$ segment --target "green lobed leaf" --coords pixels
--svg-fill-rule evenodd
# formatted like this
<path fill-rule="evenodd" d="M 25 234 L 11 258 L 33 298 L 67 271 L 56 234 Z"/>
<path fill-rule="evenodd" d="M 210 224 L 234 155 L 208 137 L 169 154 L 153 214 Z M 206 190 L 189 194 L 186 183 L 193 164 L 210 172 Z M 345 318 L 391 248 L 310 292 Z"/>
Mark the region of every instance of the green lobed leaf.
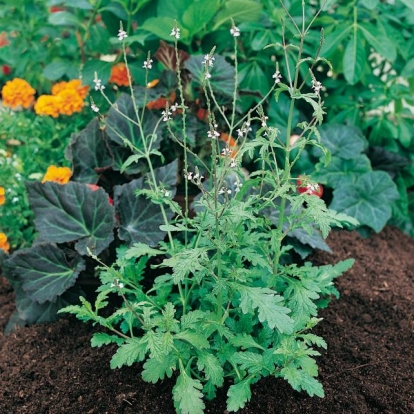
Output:
<path fill-rule="evenodd" d="M 52 81 L 55 81 L 61 79 L 65 74 L 70 66 L 72 65 L 71 62 L 63 61 L 55 61 L 48 64 L 43 68 L 42 75 L 46 78 Z"/>
<path fill-rule="evenodd" d="M 373 47 L 375 51 L 387 59 L 393 61 L 397 58 L 397 51 L 394 42 L 392 41 L 385 35 L 373 25 L 368 23 L 360 23 L 359 28 L 363 34 L 368 43 Z"/>
<path fill-rule="evenodd" d="M 238 24 L 242 22 L 253 22 L 259 19 L 261 12 L 262 8 L 262 4 L 254 1 L 248 0 L 228 0 L 222 4 L 224 5 L 223 9 L 218 12 L 215 18 L 215 22 L 214 26 L 213 31 L 222 25 L 226 24 L 230 26 L 231 22 L 230 21 L 231 17 Z"/>
<path fill-rule="evenodd" d="M 216 13 L 218 9 L 219 2 L 216 0 L 210 0 L 208 1 L 200 1 L 190 2 L 190 5 L 186 9 L 181 17 L 181 21 L 188 30 L 190 36 L 192 36 L 204 29 L 204 28 L 210 21 Z"/>
<path fill-rule="evenodd" d="M 260 322 L 267 322 L 267 323 L 271 329 L 277 328 L 282 333 L 291 333 L 295 322 L 287 315 L 291 310 L 283 306 L 279 305 L 279 303 L 283 302 L 283 298 L 270 289 L 257 287 L 251 287 L 233 283 L 232 285 L 238 290 L 241 296 L 240 303 L 240 308 L 244 314 L 249 313 L 258 308 L 258 317 Z"/>
<path fill-rule="evenodd" d="M 179 414 L 203 414 L 204 412 L 205 405 L 203 401 L 203 393 L 200 391 L 203 387 L 200 381 L 191 378 L 184 372 L 179 375 L 175 385 L 173 388 L 173 394 L 174 406 Z"/>
<path fill-rule="evenodd" d="M 169 379 L 176 369 L 178 356 L 174 353 L 169 353 L 171 354 L 166 355 L 160 360 L 151 358 L 146 361 L 143 366 L 142 377 L 144 381 L 153 383 L 154 384 L 158 382 L 159 380 L 163 380 L 166 375 Z"/>
<path fill-rule="evenodd" d="M 238 364 L 242 370 L 246 370 L 250 374 L 254 374 L 259 373 L 266 367 L 263 360 L 263 356 L 257 353 L 247 351 L 245 352 L 236 352 L 232 358 L 232 362 Z"/>
<path fill-rule="evenodd" d="M 256 341 L 251 335 L 243 334 L 239 334 L 234 337 L 229 340 L 229 341 L 233 346 L 237 347 L 241 347 L 242 349 L 255 348 L 263 350 L 265 349 L 259 344 Z"/>
<path fill-rule="evenodd" d="M 100 80 L 101 79 L 103 85 L 107 84 L 110 77 L 112 62 L 106 62 L 101 60 L 93 59 L 87 61 L 83 67 L 82 72 L 82 83 L 91 87 L 95 86 L 94 85 L 93 81 L 95 78 L 95 72 Z"/>
<path fill-rule="evenodd" d="M 358 220 L 361 225 L 365 225 L 371 228 L 377 232 L 381 231 L 391 217 L 392 213 L 392 205 L 399 197 L 396 185 L 387 173 L 382 171 L 373 171 L 361 175 L 356 179 L 355 183 L 347 183 L 334 190 L 332 203 L 330 205 L 331 209 L 344 213 Z"/>
<path fill-rule="evenodd" d="M 92 192 L 85 184 L 72 182 L 63 185 L 53 182 L 26 182 L 30 203 L 35 215 L 35 225 L 43 239 L 58 243 L 69 242 L 75 242 L 75 248 L 81 255 L 86 255 L 89 249 L 97 255 L 107 248 L 113 239 L 113 230 L 115 223 L 115 214 L 114 207 L 108 203 L 108 194 L 102 189 Z"/>
<path fill-rule="evenodd" d="M 296 368 L 291 364 L 282 369 L 281 372 L 282 375 L 296 391 L 304 390 L 312 397 L 315 395 L 322 398 L 324 397 L 324 393 L 322 385 L 314 378 L 309 374 L 303 370 Z"/>
<path fill-rule="evenodd" d="M 174 340 L 179 340 L 190 343 L 193 346 L 199 350 L 210 348 L 210 346 L 209 342 L 201 333 L 197 332 L 186 331 L 182 331 L 174 335 Z"/>
<path fill-rule="evenodd" d="M 125 341 L 124 339 L 116 335 L 111 335 L 104 333 L 94 333 L 91 339 L 91 347 L 101 347 L 104 345 L 108 345 L 112 343 L 114 343 L 118 345 L 118 346 L 122 345 Z"/>
<path fill-rule="evenodd" d="M 238 383 L 230 386 L 226 396 L 228 396 L 227 401 L 227 410 L 231 412 L 232 411 L 236 412 L 241 408 L 245 407 L 246 402 L 250 401 L 251 396 L 250 381 L 248 378 Z"/>
<path fill-rule="evenodd" d="M 106 139 L 105 132 L 100 128 L 98 119 L 93 119 L 84 130 L 77 134 L 73 134 L 66 151 L 66 157 L 72 161 L 73 171 L 72 180 L 79 182 L 90 183 L 96 183 L 101 172 L 107 169 L 112 165 L 113 161 L 106 143 Z"/>
<path fill-rule="evenodd" d="M 212 384 L 219 387 L 223 385 L 224 379 L 224 371 L 217 357 L 207 351 L 203 351 L 198 354 L 197 367 L 199 370 L 204 372 L 207 380 L 211 381 Z"/>
<path fill-rule="evenodd" d="M 46 243 L 41 243 L 26 249 L 21 249 L 15 252 L 8 260 L 8 265 L 13 267 L 13 272 L 21 278 L 23 289 L 31 300 L 42 304 L 48 301 L 53 302 L 68 289 L 75 284 L 77 278 L 80 272 L 86 268 L 85 263 L 81 256 L 75 254 L 69 261 L 62 250 L 54 244 Z"/>
<path fill-rule="evenodd" d="M 127 338 L 124 344 L 120 345 L 116 352 L 113 356 L 110 362 L 111 369 L 120 368 L 125 365 L 130 366 L 134 363 L 144 360 L 145 356 L 147 352 L 147 346 L 146 342 L 141 338 Z"/>

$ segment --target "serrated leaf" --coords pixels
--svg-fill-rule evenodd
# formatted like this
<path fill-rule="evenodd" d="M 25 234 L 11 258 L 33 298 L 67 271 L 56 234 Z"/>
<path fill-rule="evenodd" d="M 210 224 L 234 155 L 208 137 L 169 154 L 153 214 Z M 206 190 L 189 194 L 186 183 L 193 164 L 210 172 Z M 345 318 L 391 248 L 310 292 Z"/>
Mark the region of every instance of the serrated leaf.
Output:
<path fill-rule="evenodd" d="M 179 414 L 203 414 L 204 412 L 205 405 L 203 401 L 203 395 L 201 391 L 200 391 L 203 387 L 200 381 L 191 378 L 185 373 L 181 373 L 178 377 L 175 385 L 173 388 L 173 394 L 174 406 Z"/>
<path fill-rule="evenodd" d="M 186 331 L 182 331 L 174 335 L 174 340 L 179 340 L 184 341 L 189 343 L 196 348 L 200 350 L 205 349 L 210 347 L 209 343 L 201 333 L 197 332 Z"/>
<path fill-rule="evenodd" d="M 91 347 L 101 347 L 104 345 L 108 345 L 112 343 L 114 343 L 118 345 L 118 346 L 122 345 L 125 341 L 124 339 L 116 335 L 111 335 L 104 333 L 94 333 L 91 339 Z"/>
<path fill-rule="evenodd" d="M 284 301 L 281 296 L 275 294 L 273 290 L 265 288 L 252 287 L 236 284 L 232 284 L 239 292 L 241 296 L 240 303 L 240 307 L 243 313 L 249 313 L 256 309 L 258 310 L 258 317 L 260 322 L 267 322 L 267 323 L 271 329 L 277 328 L 282 333 L 291 333 L 295 322 L 287 315 L 291 310 L 278 304 Z"/>
<path fill-rule="evenodd" d="M 144 360 L 147 350 L 147 346 L 146 342 L 141 338 L 128 338 L 117 350 L 117 351 L 113 356 L 110 362 L 111 369 L 120 368 L 125 365 L 130 366 L 134 363 Z"/>
<path fill-rule="evenodd" d="M 108 168 L 112 165 L 113 161 L 106 144 L 106 137 L 104 131 L 100 128 L 98 119 L 93 119 L 84 130 L 77 134 L 73 134 L 66 151 L 66 157 L 72 161 L 73 171 L 72 179 L 75 181 L 94 184 L 98 181 L 100 173 Z"/>
<path fill-rule="evenodd" d="M 315 395 L 322 398 L 324 397 L 324 393 L 322 385 L 314 378 L 306 372 L 300 369 L 295 368 L 292 364 L 283 368 L 281 371 L 282 376 L 288 381 L 292 388 L 298 391 L 304 390 L 312 397 Z"/>
<path fill-rule="evenodd" d="M 161 250 L 156 249 L 152 248 L 147 245 L 143 243 L 134 243 L 133 246 L 129 248 L 125 255 L 125 258 L 128 259 L 137 258 L 142 256 L 146 256 L 150 257 L 159 255 L 163 253 Z"/>
<path fill-rule="evenodd" d="M 263 356 L 257 353 L 248 351 L 244 352 L 236 352 L 232 358 L 232 362 L 238 364 L 242 370 L 247 370 L 251 374 L 255 374 L 260 372 L 265 366 L 263 360 Z"/>
<path fill-rule="evenodd" d="M 77 278 L 80 272 L 86 268 L 85 263 L 81 256 L 75 254 L 70 261 L 68 259 L 62 250 L 54 244 L 46 243 L 41 243 L 30 248 L 17 250 L 7 261 L 8 266 L 12 266 L 13 272 L 21 278 L 22 282 L 22 288 L 30 299 L 42 304 L 48 301 L 53 302 L 68 289 L 75 284 Z"/>
<path fill-rule="evenodd" d="M 170 379 L 176 367 L 177 363 L 177 355 L 172 353 L 166 355 L 160 360 L 151 358 L 144 363 L 143 368 L 142 377 L 144 381 L 153 383 L 154 384 L 158 382 L 159 380 L 163 380 L 166 376 Z"/>
<path fill-rule="evenodd" d="M 173 336 L 168 332 L 155 332 L 149 329 L 142 339 L 146 341 L 148 350 L 150 351 L 150 358 L 156 359 L 160 361 L 173 350 Z"/>
<path fill-rule="evenodd" d="M 212 384 L 218 387 L 223 386 L 224 376 L 224 371 L 217 357 L 210 353 L 206 352 L 200 352 L 198 356 L 197 363 L 197 367 L 199 370 L 204 372 L 207 380 L 211 381 Z"/>
<path fill-rule="evenodd" d="M 306 344 L 311 345 L 315 345 L 322 348 L 327 349 L 327 345 L 324 339 L 314 334 L 308 333 L 304 334 L 302 334 L 301 333 L 300 338 L 302 338 Z"/>
<path fill-rule="evenodd" d="M 113 239 L 113 230 L 115 223 L 115 211 L 113 206 L 108 203 L 108 194 L 102 189 L 93 192 L 82 183 L 70 182 L 64 185 L 53 182 L 26 182 L 31 207 L 35 214 L 35 226 L 43 239 L 58 243 L 69 242 L 75 242 L 75 248 L 80 254 L 86 255 L 89 249 L 97 255 L 107 248 Z"/>
<path fill-rule="evenodd" d="M 251 335 L 243 334 L 239 334 L 234 337 L 229 339 L 229 341 L 233 346 L 243 348 L 241 349 L 255 348 L 263 350 L 265 349 L 259 344 L 256 341 Z"/>
<path fill-rule="evenodd" d="M 228 398 L 227 399 L 227 410 L 231 412 L 232 411 L 237 411 L 241 408 L 244 408 L 246 403 L 250 400 L 251 396 L 250 381 L 248 380 L 244 380 L 240 382 L 229 387 L 227 394 Z"/>
<path fill-rule="evenodd" d="M 381 231 L 391 217 L 393 202 L 399 198 L 398 192 L 395 184 L 388 174 L 382 171 L 375 171 L 361 174 L 354 183 L 345 184 L 333 191 L 333 199 L 330 208 L 339 212 L 344 213 L 358 220 L 360 224 L 368 226 L 377 232 Z"/>

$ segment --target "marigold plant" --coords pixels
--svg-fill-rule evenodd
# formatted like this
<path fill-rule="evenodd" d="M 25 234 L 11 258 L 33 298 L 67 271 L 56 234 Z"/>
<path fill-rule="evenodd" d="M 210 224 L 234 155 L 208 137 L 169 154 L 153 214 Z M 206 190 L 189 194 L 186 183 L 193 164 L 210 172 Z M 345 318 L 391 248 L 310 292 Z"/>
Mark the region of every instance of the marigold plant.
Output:
<path fill-rule="evenodd" d="M 8 242 L 7 236 L 3 233 L 0 233 L 0 249 L 4 250 L 6 253 L 9 252 L 10 246 Z"/>
<path fill-rule="evenodd" d="M 3 86 L 2 91 L 3 104 L 12 108 L 13 109 L 22 106 L 23 108 L 27 108 L 33 104 L 34 100 L 34 96 L 36 92 L 34 88 L 26 81 L 20 78 L 16 78 L 10 81 L 9 81 Z"/>
<path fill-rule="evenodd" d="M 58 167 L 54 165 L 52 165 L 48 167 L 47 171 L 42 180 L 42 183 L 49 181 L 58 182 L 56 183 L 62 184 L 66 184 L 70 179 L 72 175 L 72 172 L 70 168 L 66 167 Z"/>
<path fill-rule="evenodd" d="M 82 81 L 79 79 L 75 79 L 68 82 L 65 81 L 59 82 L 52 86 L 52 90 L 51 88 L 52 95 L 58 95 L 63 91 L 67 89 L 74 89 L 82 99 L 85 99 L 88 94 L 89 90 L 89 87 L 85 85 L 82 85 Z"/>
<path fill-rule="evenodd" d="M 69 116 L 77 112 L 81 112 L 84 106 L 84 101 L 75 89 L 67 88 L 60 92 L 57 96 L 59 99 L 59 110 L 60 114 Z"/>
<path fill-rule="evenodd" d="M 113 83 L 119 86 L 128 86 L 129 84 L 128 74 L 128 70 L 126 66 L 123 62 L 120 62 L 112 67 L 111 70 L 111 74 L 109 80 L 110 83 Z"/>
<path fill-rule="evenodd" d="M 4 187 L 0 187 L 0 205 L 3 205 L 5 203 L 6 199 L 5 195 L 5 191 Z"/>
<path fill-rule="evenodd" d="M 45 115 L 50 116 L 54 118 L 58 117 L 60 113 L 61 100 L 58 96 L 48 95 L 41 95 L 37 100 L 34 106 L 34 109 L 37 115 Z"/>

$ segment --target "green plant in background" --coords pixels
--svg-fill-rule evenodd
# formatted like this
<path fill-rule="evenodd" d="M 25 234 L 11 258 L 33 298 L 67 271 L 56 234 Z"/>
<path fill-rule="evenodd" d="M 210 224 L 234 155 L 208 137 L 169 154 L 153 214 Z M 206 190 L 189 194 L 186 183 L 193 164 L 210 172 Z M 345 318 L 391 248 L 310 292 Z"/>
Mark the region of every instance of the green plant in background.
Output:
<path fill-rule="evenodd" d="M 187 145 L 186 105 L 183 86 L 178 70 L 178 104 L 167 105 L 161 117 L 174 141 L 182 144 L 186 196 L 190 185 L 196 186 L 202 194 L 193 202 L 197 214 L 190 218 L 188 202 L 182 210 L 171 198 L 169 183 L 155 171 L 153 155 L 158 155 L 156 134 L 144 132 L 144 110 L 131 87 L 131 98 L 135 116 L 128 119 L 138 130 L 131 138 L 114 125 L 111 129 L 133 153 L 126 163 L 145 161 L 149 172 L 140 186 L 133 186 L 137 198 L 146 197 L 148 206 L 156 205 L 164 222 L 159 227 L 167 236 L 156 244 L 144 241 L 118 247 L 116 263 L 108 267 L 89 243 L 79 242 L 101 266 L 100 273 L 101 284 L 94 306 L 82 297 L 80 306 L 69 306 L 60 311 L 74 313 L 80 320 L 98 323 L 110 331 L 93 335 L 92 346 L 114 343 L 119 347 L 111 361 L 111 367 L 116 368 L 143 361 L 143 380 L 155 383 L 176 373 L 176 381 L 173 391 L 174 406 L 179 413 L 202 413 L 204 409 L 203 397 L 213 399 L 226 378 L 230 381 L 227 404 L 228 411 L 239 411 L 251 397 L 250 386 L 268 375 L 285 378 L 294 389 L 323 397 L 322 385 L 315 379 L 318 370 L 314 358 L 318 353 L 313 346 L 326 346 L 324 340 L 310 332 L 318 322 L 317 311 L 328 304 L 331 295 L 338 295 L 332 280 L 353 265 L 350 259 L 332 266 L 313 267 L 309 262 L 299 266 L 287 260 L 292 246 L 284 242 L 293 231 L 302 230 L 310 234 L 317 228 L 326 238 L 332 226 L 358 225 L 354 219 L 327 208 L 323 200 L 307 191 L 298 192 L 296 180 L 290 173 L 305 145 L 315 146 L 326 152 L 319 140 L 318 126 L 323 121 L 323 104 L 320 93 L 321 85 L 312 70 L 312 61 L 302 60 L 303 46 L 309 27 L 304 18 L 301 23 L 289 22 L 299 39 L 296 70 L 287 73 L 285 84 L 277 66 L 273 77 L 276 100 L 282 92 L 290 102 L 285 135 L 270 124 L 261 105 L 241 116 L 237 113 L 238 87 L 236 68 L 231 107 L 221 107 L 212 88 L 216 57 L 213 51 L 205 55 L 201 63 L 211 146 L 210 163 L 204 164 L 205 172 L 189 164 L 189 155 L 196 156 Z M 302 132 L 296 143 L 290 144 L 295 105 L 303 100 L 314 109 L 311 121 L 298 124 Z M 239 167 L 244 153 L 252 155 L 257 149 L 260 167 L 247 176 Z M 123 298 L 123 306 L 106 318 L 99 313 L 110 304 L 113 294 Z M 219 146 L 220 127 L 231 136 L 237 131 L 237 147 Z M 182 117 L 183 133 L 180 137 L 171 128 L 175 117 Z M 128 184 L 115 191 L 115 207 L 129 208 L 119 194 Z M 150 263 L 161 272 L 159 276 L 150 280 L 144 274 Z M 305 65 L 310 73 L 308 82 L 299 83 L 299 69 Z M 177 42 L 181 30 L 176 23 L 170 33 L 175 39 L 176 56 L 179 61 Z M 240 30 L 233 24 L 231 28 L 236 53 Z M 116 104 L 112 109 L 125 118 L 122 106 Z M 276 152 L 284 154 L 283 163 L 279 162 Z M 293 150 L 300 150 L 291 162 L 290 157 Z M 248 136 L 255 125 L 254 140 Z M 170 209 L 176 214 L 173 218 L 167 214 Z"/>

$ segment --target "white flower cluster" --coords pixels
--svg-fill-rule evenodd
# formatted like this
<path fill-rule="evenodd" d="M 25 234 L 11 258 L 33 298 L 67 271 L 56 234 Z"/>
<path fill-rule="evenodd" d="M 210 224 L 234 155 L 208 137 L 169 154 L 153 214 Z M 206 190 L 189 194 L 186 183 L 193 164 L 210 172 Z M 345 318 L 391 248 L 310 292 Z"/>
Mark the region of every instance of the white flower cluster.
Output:
<path fill-rule="evenodd" d="M 92 111 L 97 112 L 99 112 L 99 106 L 98 108 L 94 102 L 93 103 L 92 101 L 91 106 Z"/>
<path fill-rule="evenodd" d="M 215 124 L 212 126 L 215 128 L 210 128 L 210 129 L 207 133 L 208 137 L 212 139 L 216 139 L 216 138 L 220 137 L 220 133 L 216 130 L 218 126 L 219 125 Z"/>
<path fill-rule="evenodd" d="M 93 81 L 95 84 L 95 89 L 96 91 L 100 90 L 98 91 L 102 91 L 106 88 L 105 87 L 102 83 L 101 79 L 100 79 L 96 77 L 95 78 Z"/>
<path fill-rule="evenodd" d="M 238 136 L 239 138 L 247 135 L 248 132 L 252 130 L 252 128 L 250 126 L 250 122 L 245 122 L 243 126 L 239 129 L 237 130 Z"/>
<path fill-rule="evenodd" d="M 174 37 L 178 40 L 180 37 L 180 29 L 178 27 L 174 27 L 169 35 Z"/>
<path fill-rule="evenodd" d="M 213 67 L 215 59 L 215 57 L 208 54 L 207 53 L 204 57 L 204 61 L 203 59 L 202 64 L 206 66 Z"/>
<path fill-rule="evenodd" d="M 230 30 L 231 35 L 235 37 L 239 37 L 240 35 L 240 29 L 236 26 L 234 24 Z"/>
<path fill-rule="evenodd" d="M 280 82 L 282 78 L 282 77 L 279 71 L 277 70 L 276 70 L 272 77 L 274 80 L 275 84 L 281 83 Z"/>
<path fill-rule="evenodd" d="M 172 119 L 171 117 L 172 113 L 167 107 L 166 110 L 162 111 L 162 119 L 165 123 L 166 122 Z"/>
<path fill-rule="evenodd" d="M 124 288 L 125 285 L 121 282 L 120 283 L 119 279 L 115 279 L 113 283 L 112 282 L 110 286 L 111 288 L 116 287 L 121 289 Z"/>
<path fill-rule="evenodd" d="M 315 94 L 319 95 L 320 93 L 321 88 L 322 90 L 322 86 L 321 82 L 317 81 L 314 79 L 312 79 L 312 89 L 314 90 Z"/>
<path fill-rule="evenodd" d="M 196 172 L 192 172 L 184 171 L 184 176 L 188 181 L 192 182 L 198 186 L 200 186 L 202 183 L 203 178 L 204 180 L 204 176 L 199 173 L 198 170 Z"/>
<path fill-rule="evenodd" d="M 223 148 L 221 154 L 224 156 L 231 156 L 232 152 L 232 150 L 226 147 L 227 148 Z"/>
<path fill-rule="evenodd" d="M 149 58 L 146 59 L 148 60 L 144 61 L 143 66 L 144 69 L 152 69 L 152 66 L 153 60 Z"/>
<path fill-rule="evenodd" d="M 129 36 L 127 34 L 123 29 L 119 29 L 118 35 L 117 36 L 119 40 L 120 41 L 122 41 Z"/>

